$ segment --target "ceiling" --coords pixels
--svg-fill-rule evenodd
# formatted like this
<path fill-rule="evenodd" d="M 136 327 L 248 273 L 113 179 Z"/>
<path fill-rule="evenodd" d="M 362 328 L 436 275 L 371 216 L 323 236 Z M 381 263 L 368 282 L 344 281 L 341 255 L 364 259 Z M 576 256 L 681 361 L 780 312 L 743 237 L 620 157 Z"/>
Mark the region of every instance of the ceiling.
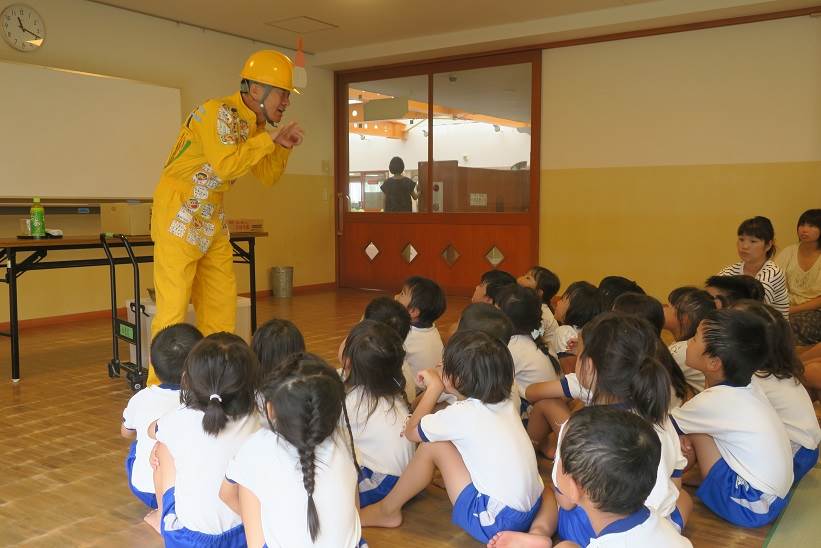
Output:
<path fill-rule="evenodd" d="M 290 1 L 244 0 L 88 0 L 94 2 L 253 39 L 283 48 L 294 49 L 298 36 L 303 36 L 306 53 L 317 54 L 312 63 L 329 68 L 348 68 L 352 66 L 372 66 L 376 61 L 417 59 L 471 51 L 483 51 L 563 39 L 771 12 L 821 5 L 821 0 L 513 0 L 489 2 L 470 0 L 308 0 Z"/>

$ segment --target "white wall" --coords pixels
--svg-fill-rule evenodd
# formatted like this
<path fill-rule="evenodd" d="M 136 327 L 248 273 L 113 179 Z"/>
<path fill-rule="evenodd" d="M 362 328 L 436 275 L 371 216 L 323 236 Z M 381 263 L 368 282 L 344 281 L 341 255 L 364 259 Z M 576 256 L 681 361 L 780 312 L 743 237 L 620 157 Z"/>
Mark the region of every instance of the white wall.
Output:
<path fill-rule="evenodd" d="M 530 135 L 517 132 L 515 128 L 501 127 L 499 132 L 495 132 L 491 124 L 481 123 L 434 126 L 434 160 L 457 160 L 462 167 L 508 168 L 519 161 L 530 161 Z M 407 169 L 415 169 L 419 161 L 427 161 L 427 141 L 422 132 L 422 127 L 417 127 L 409 132 L 406 140 L 366 136 L 365 141 L 357 134 L 349 134 L 349 171 L 387 170 L 388 163 L 393 156 L 399 156 L 403 158 Z"/>

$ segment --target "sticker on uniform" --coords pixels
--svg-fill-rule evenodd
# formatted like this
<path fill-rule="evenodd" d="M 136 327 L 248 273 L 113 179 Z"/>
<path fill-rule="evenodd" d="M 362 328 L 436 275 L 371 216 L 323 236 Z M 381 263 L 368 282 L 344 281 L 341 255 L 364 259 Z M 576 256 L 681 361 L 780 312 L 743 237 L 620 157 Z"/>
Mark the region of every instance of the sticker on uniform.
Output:
<path fill-rule="evenodd" d="M 249 126 L 246 120 L 240 119 L 239 122 L 239 134 L 240 138 L 243 142 L 246 141 L 249 135 Z"/>
<path fill-rule="evenodd" d="M 190 231 L 189 231 L 186 237 L 186 241 L 190 244 L 196 246 L 198 246 L 200 242 L 200 238 L 198 234 L 193 230 L 192 230 Z"/>
<path fill-rule="evenodd" d="M 194 216 L 196 217 L 193 217 L 193 226 L 195 230 L 199 231 L 203 228 L 203 222 L 198 216 Z"/>
<path fill-rule="evenodd" d="M 208 197 L 209 193 L 208 189 L 200 185 L 196 185 L 193 192 L 195 198 L 200 200 L 204 200 Z"/>
<path fill-rule="evenodd" d="M 210 237 L 214 235 L 216 228 L 214 224 L 215 223 L 204 223 L 203 226 L 203 231 L 206 235 Z"/>
<path fill-rule="evenodd" d="M 206 184 L 209 178 L 209 175 L 203 171 L 198 171 L 200 172 L 195 173 L 193 177 L 194 183 L 197 184 Z"/>
<path fill-rule="evenodd" d="M 236 137 L 230 125 L 221 119 L 217 120 L 217 132 L 221 143 L 227 145 L 232 145 L 236 144 Z"/>
<path fill-rule="evenodd" d="M 181 207 L 179 211 L 178 211 L 176 215 L 176 219 L 181 222 L 187 224 L 191 222 L 192 218 L 192 214 L 185 207 Z"/>
<path fill-rule="evenodd" d="M 185 201 L 184 207 L 188 209 L 192 213 L 196 211 L 199 207 L 200 203 L 197 199 L 192 198 Z"/>
<path fill-rule="evenodd" d="M 202 253 L 206 253 L 210 246 L 210 242 L 211 244 L 210 238 L 202 237 L 201 237 L 199 241 L 199 248 Z"/>
<path fill-rule="evenodd" d="M 222 104 L 218 111 L 218 119 L 223 121 L 230 124 L 233 120 L 232 114 L 227 105 Z"/>
<path fill-rule="evenodd" d="M 185 233 L 186 229 L 186 225 L 178 220 L 174 220 L 171 224 L 169 228 L 170 233 L 177 237 L 182 237 Z"/>
<path fill-rule="evenodd" d="M 213 214 L 214 209 L 214 205 L 209 203 L 203 203 L 200 209 L 200 216 L 204 219 L 210 219 Z"/>

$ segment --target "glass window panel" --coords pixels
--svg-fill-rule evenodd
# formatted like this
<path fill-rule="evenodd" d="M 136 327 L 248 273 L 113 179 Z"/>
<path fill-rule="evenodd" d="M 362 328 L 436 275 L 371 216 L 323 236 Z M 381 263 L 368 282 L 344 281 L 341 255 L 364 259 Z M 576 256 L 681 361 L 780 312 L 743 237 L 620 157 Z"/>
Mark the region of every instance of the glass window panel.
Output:
<path fill-rule="evenodd" d="M 428 150 L 427 119 L 428 75 L 406 77 L 348 84 L 348 149 L 349 183 L 347 191 L 349 212 L 416 212 L 425 210 L 423 192 L 418 184 L 420 163 L 427 162 Z M 404 169 L 398 173 L 391 173 L 391 160 L 396 157 L 401 158 Z M 397 171 L 399 166 L 394 162 L 393 171 Z"/>
<path fill-rule="evenodd" d="M 524 63 L 443 73 L 433 74 L 433 149 L 432 212 L 526 212 L 529 207 L 531 134 L 531 64 Z"/>

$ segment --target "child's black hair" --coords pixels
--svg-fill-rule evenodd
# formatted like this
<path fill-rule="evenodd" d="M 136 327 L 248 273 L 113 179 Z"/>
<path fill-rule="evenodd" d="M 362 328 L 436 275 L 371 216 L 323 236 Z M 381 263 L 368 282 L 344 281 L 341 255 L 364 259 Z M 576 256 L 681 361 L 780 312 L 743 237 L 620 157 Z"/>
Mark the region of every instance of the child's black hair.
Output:
<path fill-rule="evenodd" d="M 610 311 L 615 300 L 621 295 L 625 293 L 632 293 L 645 294 L 645 292 L 636 282 L 621 276 L 606 276 L 600 282 L 598 289 L 600 293 L 602 301 L 602 311 Z"/>
<path fill-rule="evenodd" d="M 414 276 L 407 279 L 404 284 L 407 287 L 410 294 L 410 301 L 407 309 L 416 308 L 419 310 L 419 317 L 415 326 L 423 328 L 431 327 L 436 320 L 446 311 L 446 300 L 444 292 L 438 284 L 432 280 L 418 276 Z"/>
<path fill-rule="evenodd" d="M 653 326 L 658 336 L 661 337 L 661 333 L 664 326 L 664 311 L 660 302 L 652 296 L 633 293 L 626 293 L 619 296 L 613 304 L 613 312 L 618 312 L 624 314 L 630 314 L 646 320 Z M 657 357 L 667 370 L 670 376 L 673 390 L 677 397 L 683 400 L 689 391 L 685 376 L 665 345 L 661 344 L 657 348 Z"/>
<path fill-rule="evenodd" d="M 789 323 L 782 314 L 769 305 L 755 300 L 742 300 L 735 303 L 733 309 L 744 310 L 756 315 L 765 322 L 767 329 L 769 351 L 769 357 L 760 370 L 756 371 L 755 375 L 764 378 L 772 375 L 779 379 L 793 378 L 798 382 L 803 377 L 804 367 L 795 350 L 792 330 Z"/>
<path fill-rule="evenodd" d="M 202 333 L 192 325 L 183 323 L 166 326 L 156 334 L 152 340 L 150 350 L 151 364 L 160 382 L 176 385 L 180 384 L 186 358 L 192 349 L 203 337 Z"/>
<path fill-rule="evenodd" d="M 761 216 L 757 216 L 744 220 L 739 226 L 737 232 L 738 237 L 744 235 L 762 240 L 765 244 L 769 243 L 772 244 L 770 248 L 766 253 L 767 260 L 771 258 L 775 255 L 776 249 L 774 238 L 775 235 L 773 226 L 771 222 L 768 218 Z"/>
<path fill-rule="evenodd" d="M 660 425 L 668 415 L 670 404 L 672 384 L 669 369 L 658 357 L 670 352 L 664 346 L 652 325 L 645 319 L 617 312 L 603 313 L 584 327 L 582 332 L 583 350 L 579 360 L 591 360 L 594 381 L 592 400 L 594 404 L 624 403 L 628 405 L 649 422 Z"/>
<path fill-rule="evenodd" d="M 466 331 L 475 330 L 483 332 L 494 338 L 498 339 L 506 346 L 507 346 L 513 333 L 513 326 L 507 315 L 498 308 L 488 303 L 472 303 L 463 310 L 458 325 L 457 331 Z"/>
<path fill-rule="evenodd" d="M 561 284 L 559 277 L 555 273 L 548 269 L 537 265 L 531 268 L 530 272 L 536 284 L 536 289 L 542 291 L 541 298 L 542 302 L 550 307 L 552 298 L 557 294 Z"/>
<path fill-rule="evenodd" d="M 358 473 L 359 468 L 353 448 L 353 440 L 345 404 L 345 391 L 341 378 L 321 357 L 306 353 L 296 353 L 287 358 L 276 371 L 267 377 L 262 389 L 266 403 L 272 407 L 274 419 L 268 417 L 271 429 L 290 443 L 298 452 L 304 487 L 308 496 L 307 515 L 308 528 L 311 539 L 315 541 L 320 532 L 320 522 L 313 496 L 315 487 L 316 448 L 335 431 L 340 422 L 340 418 L 344 416 L 351 445 L 351 453 Z"/>
<path fill-rule="evenodd" d="M 513 382 L 514 372 L 512 357 L 507 347 L 498 340 L 480 331 L 457 331 L 450 339 L 444 349 L 443 362 L 443 374 L 448 376 L 454 388 L 464 397 L 477 399 L 487 404 L 499 403 L 509 398 Z"/>
<path fill-rule="evenodd" d="M 668 296 L 668 300 L 669 304 L 675 306 L 677 301 L 683 297 L 687 294 L 694 291 L 698 291 L 700 288 L 693 286 L 683 286 L 674 289 L 669 292 Z"/>
<path fill-rule="evenodd" d="M 720 275 L 716 276 L 712 276 L 706 280 L 705 286 L 715 288 L 720 294 L 715 298 L 721 302 L 723 308 L 731 307 L 737 301 L 743 299 L 764 300 L 765 293 L 763 285 L 760 281 L 750 276 L 744 275 Z"/>
<path fill-rule="evenodd" d="M 254 333 L 251 345 L 252 350 L 256 355 L 260 365 L 260 381 L 290 355 L 305 350 L 305 344 L 303 336 L 297 327 L 290 320 L 274 318 L 268 321 L 258 328 Z"/>
<path fill-rule="evenodd" d="M 390 159 L 389 165 L 389 170 L 392 175 L 399 175 L 403 172 L 405 167 L 404 162 L 401 157 L 395 156 Z"/>
<path fill-rule="evenodd" d="M 219 332 L 204 338 L 192 349 L 187 358 L 181 384 L 181 401 L 189 408 L 204 411 L 202 426 L 206 433 L 216 436 L 222 431 L 229 419 L 237 419 L 248 415 L 256 409 L 255 392 L 258 375 L 258 362 L 252 351 L 241 337 L 227 332 Z"/>
<path fill-rule="evenodd" d="M 710 312 L 716 309 L 715 299 L 708 292 L 695 288 L 680 288 L 670 293 L 669 301 L 675 311 L 676 317 L 680 327 L 680 331 L 677 341 L 685 341 L 691 339 L 695 334 L 699 324 L 704 317 Z M 680 291 L 679 295 L 674 295 L 675 291 Z M 679 290 L 686 289 L 688 291 L 681 291 Z"/>
<path fill-rule="evenodd" d="M 512 284 L 516 284 L 516 278 L 511 274 L 505 271 L 499 270 L 491 270 L 482 274 L 480 278 L 480 283 L 485 285 L 485 294 L 491 301 L 494 305 L 498 304 L 497 300 L 499 292 L 508 285 Z"/>
<path fill-rule="evenodd" d="M 635 315 L 645 319 L 656 328 L 659 337 L 664 327 L 664 310 L 662 305 L 658 300 L 651 296 L 645 294 L 635 293 L 623 293 L 614 300 L 612 307 L 612 311 Z"/>
<path fill-rule="evenodd" d="M 550 352 L 539 331 L 542 327 L 541 303 L 537 294 L 534 290 L 515 284 L 506 286 L 498 295 L 498 306 L 509 318 L 513 327 L 513 334 L 526 336 L 532 340 L 544 355 L 550 358 Z M 561 372 L 560 364 L 551 360 L 554 369 L 557 374 Z"/>
<path fill-rule="evenodd" d="M 821 230 L 821 209 L 810 209 L 803 212 L 799 218 L 796 227 L 796 229 L 802 225 L 809 225 Z M 821 236 L 816 242 L 817 248 L 821 250 Z"/>
<path fill-rule="evenodd" d="M 561 464 L 565 471 L 581 488 L 592 503 L 599 511 L 619 515 L 630 515 L 644 507 L 645 501 L 654 487 L 661 455 L 661 443 L 654 429 L 640 417 L 631 412 L 604 406 L 591 406 L 582 409 L 572 415 L 566 425 L 561 442 Z"/>
<path fill-rule="evenodd" d="M 569 301 L 569 305 L 567 309 L 563 323 L 580 329 L 604 310 L 602 298 L 598 289 L 593 285 L 585 281 L 578 281 L 570 284 L 564 294 Z"/>
<path fill-rule="evenodd" d="M 399 334 L 400 338 L 404 341 L 410 331 L 411 321 L 410 316 L 406 308 L 400 303 L 394 299 L 384 296 L 373 299 L 366 307 L 364 313 L 364 319 L 378 321 L 386 324 L 391 327 Z"/>
<path fill-rule="evenodd" d="M 770 351 L 768 344 L 766 324 L 761 318 L 749 311 L 732 309 L 722 309 L 710 312 L 702 322 L 703 338 L 706 355 L 720 358 L 725 379 L 731 386 L 742 387 L 749 385 L 754 372 L 763 368 Z"/>
<path fill-rule="evenodd" d="M 393 403 L 397 397 L 404 402 L 409 413 L 410 407 L 405 391 L 406 380 L 402 371 L 405 354 L 402 340 L 394 329 L 382 322 L 371 320 L 363 320 L 352 329 L 346 338 L 342 357 L 349 374 L 344 382 L 347 391 L 361 386 L 367 397 L 362 399 L 368 401 L 368 418 L 375 411 L 380 398 L 386 398 Z"/>

